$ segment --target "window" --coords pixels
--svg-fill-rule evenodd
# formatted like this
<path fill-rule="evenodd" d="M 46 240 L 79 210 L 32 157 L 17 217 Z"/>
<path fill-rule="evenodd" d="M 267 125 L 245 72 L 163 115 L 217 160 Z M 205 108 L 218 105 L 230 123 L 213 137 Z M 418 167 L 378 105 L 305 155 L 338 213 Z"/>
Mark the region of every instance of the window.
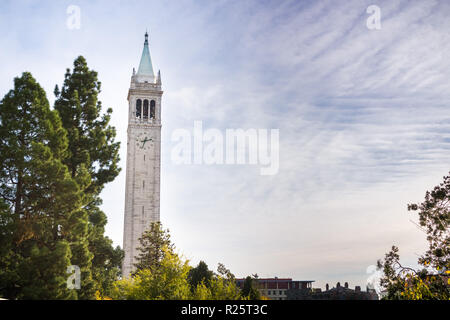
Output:
<path fill-rule="evenodd" d="M 136 102 L 136 117 L 139 118 L 141 117 L 141 107 L 142 103 L 141 99 L 138 99 Z"/>
<path fill-rule="evenodd" d="M 148 100 L 144 100 L 143 111 L 143 118 L 146 119 L 148 118 L 149 109 Z"/>
<path fill-rule="evenodd" d="M 155 119 L 155 101 L 153 100 L 151 100 L 150 105 L 150 117 L 151 119 Z"/>
<path fill-rule="evenodd" d="M 282 291 L 280 289 L 279 291 L 279 295 L 282 295 Z"/>
<path fill-rule="evenodd" d="M 268 294 L 269 295 L 271 295 L 271 291 L 269 289 Z"/>

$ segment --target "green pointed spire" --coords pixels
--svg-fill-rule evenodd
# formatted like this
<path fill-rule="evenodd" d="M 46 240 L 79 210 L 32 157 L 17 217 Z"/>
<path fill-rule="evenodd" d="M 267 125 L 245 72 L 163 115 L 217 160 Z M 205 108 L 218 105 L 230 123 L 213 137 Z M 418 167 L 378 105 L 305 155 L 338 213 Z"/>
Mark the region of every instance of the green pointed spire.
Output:
<path fill-rule="evenodd" d="M 146 31 L 145 35 L 145 39 L 144 46 L 139 66 L 138 70 L 137 75 L 148 76 L 152 78 L 153 79 L 155 75 L 154 74 L 148 43 L 148 34 Z"/>

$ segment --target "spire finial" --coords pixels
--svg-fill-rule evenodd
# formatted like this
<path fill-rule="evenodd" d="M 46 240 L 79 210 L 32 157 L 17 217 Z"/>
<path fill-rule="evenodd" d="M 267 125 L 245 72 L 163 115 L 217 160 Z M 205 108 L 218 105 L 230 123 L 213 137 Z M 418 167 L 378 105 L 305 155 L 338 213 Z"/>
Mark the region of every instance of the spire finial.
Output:
<path fill-rule="evenodd" d="M 159 85 L 161 85 L 161 74 L 159 69 L 158 71 L 158 75 L 157 76 L 156 83 Z"/>
<path fill-rule="evenodd" d="M 146 80 L 153 83 L 155 82 L 155 77 L 151 60 L 148 41 L 148 33 L 146 30 L 145 36 L 145 40 L 144 44 L 141 58 L 138 70 L 136 75 L 142 80 L 146 77 Z"/>

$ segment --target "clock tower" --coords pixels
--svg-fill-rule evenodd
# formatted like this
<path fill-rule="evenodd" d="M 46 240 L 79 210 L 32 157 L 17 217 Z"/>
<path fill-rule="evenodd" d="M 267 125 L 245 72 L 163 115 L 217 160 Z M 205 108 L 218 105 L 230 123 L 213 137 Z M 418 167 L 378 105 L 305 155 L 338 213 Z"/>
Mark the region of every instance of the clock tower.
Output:
<path fill-rule="evenodd" d="M 123 247 L 125 254 L 123 262 L 123 276 L 128 277 L 133 270 L 140 237 L 145 230 L 149 229 L 150 223 L 160 220 L 160 165 L 161 143 L 161 99 L 163 91 L 161 89 L 161 76 L 159 71 L 155 77 L 149 49 L 148 35 L 146 32 L 143 51 L 137 73 L 133 70 L 128 96 L 129 107 L 128 118 L 125 200 L 124 231 Z"/>

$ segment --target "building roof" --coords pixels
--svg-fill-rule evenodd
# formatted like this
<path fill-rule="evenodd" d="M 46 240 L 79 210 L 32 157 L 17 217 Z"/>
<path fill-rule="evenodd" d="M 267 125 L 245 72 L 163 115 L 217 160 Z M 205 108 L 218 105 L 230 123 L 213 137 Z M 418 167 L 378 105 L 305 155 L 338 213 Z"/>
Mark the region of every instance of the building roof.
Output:
<path fill-rule="evenodd" d="M 276 278 L 263 278 L 251 279 L 258 284 L 259 289 L 305 289 L 309 287 L 309 285 L 315 280 L 292 280 L 292 278 L 280 278 L 274 277 Z M 237 285 L 242 288 L 245 282 L 245 278 L 236 279 Z"/>
<path fill-rule="evenodd" d="M 254 280 L 268 282 L 305 282 L 312 283 L 310 282 L 315 282 L 315 280 L 292 280 L 292 278 L 258 278 L 256 279 L 252 279 Z M 243 278 L 238 278 L 237 281 L 244 281 L 247 279 Z"/>
<path fill-rule="evenodd" d="M 154 79 L 155 75 L 154 74 L 152 62 L 150 54 L 148 40 L 148 34 L 146 31 L 145 35 L 145 39 L 144 46 L 139 66 L 137 74 L 139 76 L 147 76 Z"/>

